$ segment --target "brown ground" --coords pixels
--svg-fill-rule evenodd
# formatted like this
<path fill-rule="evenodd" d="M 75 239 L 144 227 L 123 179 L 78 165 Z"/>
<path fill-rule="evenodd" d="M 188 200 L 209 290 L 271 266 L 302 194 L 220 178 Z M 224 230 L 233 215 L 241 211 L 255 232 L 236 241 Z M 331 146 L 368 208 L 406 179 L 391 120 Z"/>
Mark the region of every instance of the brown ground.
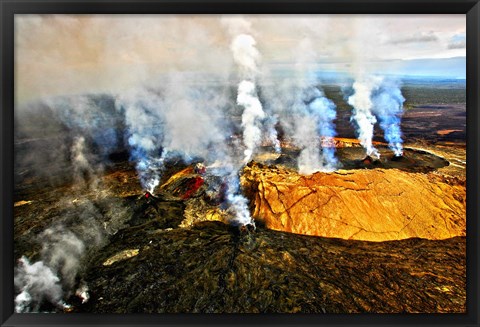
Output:
<path fill-rule="evenodd" d="M 18 167 L 15 191 L 15 260 L 24 254 L 33 261 L 39 260 L 43 240 L 39 236 L 45 228 L 60 222 L 78 235 L 85 231 L 79 223 L 86 213 L 105 230 L 105 242 L 85 254 L 78 278 L 88 285 L 91 298 L 85 305 L 74 295 L 67 299 L 75 312 L 125 313 L 142 312 L 313 312 L 323 313 L 372 312 L 465 312 L 466 295 L 465 216 L 465 140 L 461 106 L 431 108 L 425 105 L 406 112 L 402 127 L 406 136 L 406 158 L 417 164 L 384 162 L 377 166 L 358 166 L 362 152 L 354 140 L 342 140 L 351 147 L 342 154 L 348 164 L 342 170 L 331 174 L 318 173 L 309 177 L 301 177 L 287 165 L 275 167 L 252 164 L 245 168 L 243 180 L 257 224 L 255 232 L 242 232 L 219 222 L 199 222 L 198 212 L 209 212 L 211 220 L 221 220 L 226 217 L 205 200 L 205 185 L 187 199 L 167 187 L 158 190 L 157 198 L 147 201 L 141 189 L 134 169 L 123 154 L 101 174 L 102 178 L 96 187 L 79 188 L 70 183 L 46 184 L 44 176 L 36 177 L 24 167 Z M 185 166 L 167 169 L 162 185 L 175 185 L 175 190 L 188 189 L 189 179 L 166 183 L 170 177 Z M 341 124 L 341 115 L 337 122 L 340 137 L 350 137 L 351 128 Z M 383 143 L 381 134 L 377 133 L 375 140 Z"/>

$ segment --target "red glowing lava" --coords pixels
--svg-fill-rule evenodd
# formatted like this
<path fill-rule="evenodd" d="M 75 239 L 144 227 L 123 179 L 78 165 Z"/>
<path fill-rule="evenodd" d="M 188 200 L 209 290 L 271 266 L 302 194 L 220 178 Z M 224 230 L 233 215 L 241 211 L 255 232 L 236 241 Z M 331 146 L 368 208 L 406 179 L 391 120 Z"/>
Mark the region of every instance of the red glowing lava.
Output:
<path fill-rule="evenodd" d="M 198 176 L 189 182 L 190 185 L 185 193 L 182 197 L 183 200 L 190 198 L 204 183 L 204 181 L 202 177 Z"/>

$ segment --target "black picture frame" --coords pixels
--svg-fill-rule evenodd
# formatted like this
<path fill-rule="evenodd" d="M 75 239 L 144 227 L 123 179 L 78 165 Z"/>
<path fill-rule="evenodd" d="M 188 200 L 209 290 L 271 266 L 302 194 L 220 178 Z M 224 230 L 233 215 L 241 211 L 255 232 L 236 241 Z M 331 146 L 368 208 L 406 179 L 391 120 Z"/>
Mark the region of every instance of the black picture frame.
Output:
<path fill-rule="evenodd" d="M 250 0 L 246 1 L 218 0 L 145 0 L 141 1 L 127 0 L 122 1 L 100 0 L 61 1 L 49 0 L 32 1 L 16 0 L 1 0 L 1 69 L 2 75 L 0 123 L 0 183 L 2 190 L 0 198 L 1 217 L 1 258 L 0 281 L 1 293 L 0 320 L 1 326 L 34 326 L 38 325 L 59 326 L 93 326 L 114 325 L 123 326 L 146 325 L 253 325 L 301 325 L 320 324 L 329 326 L 350 325 L 418 325 L 478 326 L 480 302 L 478 296 L 480 292 L 478 280 L 479 272 L 478 250 L 479 246 L 478 220 L 479 206 L 479 131 L 480 127 L 479 104 L 479 84 L 480 62 L 479 58 L 480 6 L 477 0 L 357 0 Z M 258 14 L 275 13 L 279 14 L 302 13 L 316 14 L 329 13 L 386 14 L 466 14 L 467 20 L 467 206 L 467 314 L 424 314 L 390 315 L 367 314 L 357 315 L 311 315 L 307 314 L 243 315 L 239 314 L 223 315 L 193 314 L 124 315 L 107 314 L 103 315 L 85 314 L 14 314 L 13 252 L 13 149 L 14 79 L 14 14 L 44 14 L 50 13 L 67 14 L 139 14 L 152 13 L 175 14 Z"/>

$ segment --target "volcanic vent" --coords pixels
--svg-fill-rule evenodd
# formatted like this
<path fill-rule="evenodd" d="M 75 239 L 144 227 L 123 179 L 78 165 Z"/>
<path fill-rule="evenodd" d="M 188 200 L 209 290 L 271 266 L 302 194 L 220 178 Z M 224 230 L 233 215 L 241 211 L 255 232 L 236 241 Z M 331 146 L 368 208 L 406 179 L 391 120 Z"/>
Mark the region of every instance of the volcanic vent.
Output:
<path fill-rule="evenodd" d="M 457 83 L 436 82 L 425 87 L 384 69 L 364 49 L 383 50 L 405 36 L 383 34 L 378 49 L 363 42 L 373 40 L 364 23 L 339 33 L 325 33 L 337 18 L 305 18 L 254 17 L 232 15 L 200 17 L 32 17 L 18 17 L 19 80 L 15 106 L 14 224 L 15 288 L 15 312 L 166 313 L 204 312 L 245 313 L 268 312 L 340 313 L 355 312 L 466 312 L 465 245 L 465 106 Z M 341 67 L 345 72 L 323 72 L 324 67 Z M 393 53 L 374 53 L 379 58 L 389 58 Z"/>

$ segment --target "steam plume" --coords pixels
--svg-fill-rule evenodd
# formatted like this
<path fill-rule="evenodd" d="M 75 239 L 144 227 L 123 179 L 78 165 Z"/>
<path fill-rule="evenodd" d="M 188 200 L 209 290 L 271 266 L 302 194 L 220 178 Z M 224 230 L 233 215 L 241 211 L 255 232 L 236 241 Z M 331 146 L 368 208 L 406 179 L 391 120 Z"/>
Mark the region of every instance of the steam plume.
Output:
<path fill-rule="evenodd" d="M 335 150 L 332 139 L 336 135 L 334 121 L 336 117 L 336 105 L 325 96 L 319 85 L 316 69 L 317 55 L 309 37 L 305 37 L 294 49 L 295 67 L 292 77 L 285 79 L 280 83 L 264 84 L 262 90 L 264 90 L 270 107 L 279 117 L 280 124 L 287 137 L 292 140 L 301 151 L 297 161 L 299 172 L 303 174 L 310 174 L 317 171 L 331 171 L 337 168 L 338 161 L 335 156 Z"/>
<path fill-rule="evenodd" d="M 263 135 L 264 135 L 265 142 L 272 145 L 273 146 L 276 153 L 280 153 L 281 151 L 281 146 L 280 142 L 278 138 L 278 133 L 276 129 L 276 125 L 278 122 L 278 118 L 270 113 L 272 112 L 267 111 L 266 118 L 263 125 L 264 129 Z"/>
<path fill-rule="evenodd" d="M 163 101 L 157 94 L 148 91 L 144 89 L 140 89 L 137 93 L 126 94 L 118 97 L 116 103 L 117 109 L 124 110 L 125 116 L 125 121 L 128 131 L 128 143 L 131 150 L 130 154 L 132 159 L 135 163 L 140 180 L 143 189 L 153 193 L 160 180 L 160 174 L 163 168 L 163 164 L 164 158 L 160 156 L 162 152 L 163 134 L 163 118 L 160 111 Z"/>
<path fill-rule="evenodd" d="M 15 284 L 16 288 L 22 290 L 15 298 L 15 312 L 35 312 L 39 310 L 41 305 L 44 301 L 48 301 L 58 307 L 64 307 L 64 304 L 62 300 L 63 291 L 59 282 L 60 280 L 52 270 L 41 261 L 31 264 L 27 258 L 23 256 L 19 259 L 15 274 Z"/>
<path fill-rule="evenodd" d="M 371 76 L 364 76 L 356 80 L 353 85 L 354 94 L 348 98 L 348 103 L 354 107 L 353 114 L 351 119 L 356 122 L 358 136 L 361 143 L 367 151 L 367 155 L 379 158 L 380 155 L 372 143 L 374 125 L 378 119 L 380 126 L 384 132 L 384 138 L 388 143 L 389 147 L 397 156 L 401 156 L 403 152 L 400 123 L 403 110 L 403 103 L 405 100 L 401 93 L 400 85 L 392 80 L 379 76 Z"/>
<path fill-rule="evenodd" d="M 400 125 L 403 112 L 403 104 L 405 100 L 401 93 L 401 90 L 398 84 L 391 80 L 384 79 L 379 91 L 373 96 L 374 109 L 373 111 L 378 118 L 381 127 L 384 132 L 384 137 L 388 144 L 389 148 L 393 151 L 396 156 L 401 156 L 403 153 L 403 143 Z"/>
<path fill-rule="evenodd" d="M 39 311 L 43 303 L 47 302 L 60 309 L 68 307 L 65 301 L 70 295 L 74 294 L 78 281 L 79 274 L 82 270 L 82 261 L 86 253 L 99 247 L 105 239 L 106 233 L 113 232 L 121 225 L 117 218 L 127 216 L 114 204 L 115 200 L 103 208 L 104 214 L 88 199 L 88 192 L 92 190 L 96 198 L 103 193 L 98 175 L 103 169 L 102 163 L 97 163 L 86 142 L 87 133 L 85 136 L 77 136 L 73 139 L 70 151 L 71 155 L 70 171 L 72 171 L 76 187 L 72 191 L 71 196 L 67 195 L 60 200 L 62 206 L 68 208 L 61 217 L 55 218 L 55 223 L 45 229 L 39 236 L 38 240 L 43 245 L 40 254 L 40 260 L 32 264 L 25 256 L 19 259 L 15 277 L 15 284 L 18 294 L 15 299 L 15 312 L 22 312 Z M 88 298 L 88 287 L 84 282 L 76 292 L 85 302 Z M 111 227 L 107 229 L 111 222 Z"/>
<path fill-rule="evenodd" d="M 244 152 L 245 156 L 243 162 L 247 164 L 250 160 L 256 147 L 260 144 L 261 138 L 261 131 L 260 120 L 266 116 L 262 109 L 262 106 L 255 92 L 255 85 L 252 81 L 244 80 L 239 84 L 238 89 L 237 104 L 238 104 L 244 107 L 244 111 L 242 115 L 243 139 L 244 143 L 247 148 Z"/>
<path fill-rule="evenodd" d="M 351 120 L 355 122 L 357 126 L 357 133 L 361 144 L 366 150 L 368 156 L 379 158 L 380 155 L 377 149 L 373 146 L 372 142 L 374 127 L 374 125 L 377 121 L 375 117 L 372 113 L 373 106 L 372 97 L 373 92 L 378 88 L 382 80 L 381 78 L 374 76 L 360 76 L 353 84 L 353 89 L 354 93 L 348 98 L 348 102 L 353 108 Z"/>
<path fill-rule="evenodd" d="M 68 306 L 63 299 L 69 297 L 76 284 L 76 279 L 80 269 L 81 261 L 86 251 L 85 244 L 89 244 L 91 248 L 99 245 L 102 236 L 97 235 L 96 242 L 87 236 L 82 240 L 74 233 L 61 225 L 57 225 L 46 229 L 41 235 L 42 246 L 41 255 L 42 260 L 31 265 L 27 258 L 23 257 L 19 260 L 19 265 L 16 272 L 15 279 L 15 286 L 20 292 L 15 299 L 16 307 L 16 312 L 21 312 L 38 311 L 43 302 L 47 301 L 56 307 L 60 308 L 64 308 Z M 88 226 L 88 233 L 99 233 L 98 225 Z M 82 291 L 84 297 L 88 297 L 87 291 Z"/>
<path fill-rule="evenodd" d="M 42 302 L 46 301 L 59 308 L 64 308 L 68 305 L 63 301 L 71 295 L 76 285 L 76 279 L 81 268 L 81 262 L 86 252 L 100 245 L 104 237 L 99 224 L 96 220 L 90 219 L 82 222 L 72 228 L 84 232 L 81 237 L 76 233 L 60 224 L 48 228 L 39 236 L 42 243 L 41 260 L 31 264 L 25 256 L 20 259 L 15 278 L 15 286 L 20 292 L 16 299 L 16 312 L 38 311 Z M 84 298 L 88 297 L 85 288 L 85 284 L 81 293 Z"/>
<path fill-rule="evenodd" d="M 44 231 L 41 236 L 43 244 L 41 255 L 46 265 L 61 277 L 62 283 L 67 290 L 74 286 L 75 282 L 75 278 L 80 266 L 80 260 L 85 252 L 85 245 L 79 237 L 69 230 L 66 229 L 62 226 L 55 226 Z"/>
<path fill-rule="evenodd" d="M 330 171 L 335 170 L 338 162 L 335 154 L 335 148 L 332 141 L 334 136 L 336 135 L 335 127 L 333 122 L 336 117 L 336 108 L 335 104 L 324 96 L 322 92 L 315 88 L 314 91 L 314 99 L 308 106 L 312 116 L 316 119 L 317 130 L 320 137 L 320 143 L 322 150 L 322 158 L 319 170 Z"/>
<path fill-rule="evenodd" d="M 157 85 L 148 89 L 144 88 L 130 94 L 118 96 L 116 101 L 117 109 L 124 114 L 128 131 L 127 137 L 131 153 L 131 158 L 134 162 L 143 188 L 152 193 L 159 182 L 164 165 L 168 160 L 180 158 L 188 164 L 197 160 L 203 161 L 215 175 L 224 178 L 228 188 L 226 203 L 232 213 L 233 224 L 242 224 L 251 220 L 246 201 L 241 194 L 237 176 L 243 162 L 235 152 L 235 146 L 227 146 L 232 131 L 226 121 L 225 113 L 228 100 L 222 88 L 195 84 L 196 79 L 203 80 L 204 76 L 188 75 L 173 72 L 163 78 Z M 250 96 L 251 86 L 247 80 L 240 87 L 245 90 L 239 100 L 249 103 L 249 110 L 258 109 L 258 98 Z M 250 126 L 248 119 L 245 124 Z M 247 120 L 248 115 L 242 117 Z"/>
<path fill-rule="evenodd" d="M 252 220 L 248 206 L 248 201 L 240 192 L 240 184 L 238 174 L 232 173 L 227 177 L 228 184 L 227 205 L 229 205 L 229 210 L 234 217 L 232 223 L 236 225 L 241 225 L 254 224 L 253 218 Z"/>
<path fill-rule="evenodd" d="M 224 125 L 225 120 L 222 113 L 227 102 L 221 89 L 212 88 L 206 85 L 195 85 L 192 80 L 197 79 L 203 79 L 203 76 L 190 75 L 186 76 L 180 73 L 171 73 L 163 78 L 156 86 L 148 88 L 141 88 L 127 95 L 121 95 L 117 97 L 116 105 L 119 110 L 124 113 L 128 132 L 127 137 L 130 148 L 131 160 L 135 162 L 143 189 L 152 193 L 159 182 L 166 160 L 176 157 L 180 157 L 188 163 L 195 159 L 200 158 L 208 163 L 215 161 L 220 153 L 225 153 L 222 149 L 227 138 L 228 132 Z"/>
<path fill-rule="evenodd" d="M 220 154 L 225 152 L 225 142 L 230 134 L 229 127 L 225 125 L 226 119 L 224 113 L 228 103 L 223 86 L 211 86 L 204 83 L 196 84 L 197 81 L 203 81 L 205 76 L 186 76 L 179 74 L 169 74 L 167 81 L 161 87 L 165 105 L 162 111 L 162 117 L 164 117 L 164 146 L 167 154 L 180 154 L 188 164 L 195 159 L 201 159 L 208 164 L 218 159 Z"/>
<path fill-rule="evenodd" d="M 331 100 L 327 99 L 317 87 L 310 85 L 304 92 L 304 115 L 302 123 L 296 123 L 297 133 L 295 139 L 297 144 L 303 147 L 298 160 L 299 173 L 308 174 L 318 171 L 332 171 L 336 168 L 337 162 L 335 155 L 335 149 L 332 145 L 332 139 L 336 134 L 333 121 L 336 117 L 336 106 Z M 298 105 L 303 106 L 303 104 Z"/>
<path fill-rule="evenodd" d="M 265 117 L 261 102 L 258 98 L 256 82 L 256 77 L 258 73 L 258 69 L 257 64 L 260 58 L 260 54 L 256 47 L 256 42 L 253 36 L 249 34 L 250 24 L 245 20 L 241 18 L 230 18 L 232 19 L 223 18 L 222 21 L 228 28 L 233 37 L 230 47 L 234 60 L 238 66 L 243 80 L 238 84 L 237 104 L 244 108 L 242 116 L 243 137 L 245 148 L 243 161 L 245 164 L 250 161 L 255 150 L 261 144 L 262 132 L 262 121 Z"/>

